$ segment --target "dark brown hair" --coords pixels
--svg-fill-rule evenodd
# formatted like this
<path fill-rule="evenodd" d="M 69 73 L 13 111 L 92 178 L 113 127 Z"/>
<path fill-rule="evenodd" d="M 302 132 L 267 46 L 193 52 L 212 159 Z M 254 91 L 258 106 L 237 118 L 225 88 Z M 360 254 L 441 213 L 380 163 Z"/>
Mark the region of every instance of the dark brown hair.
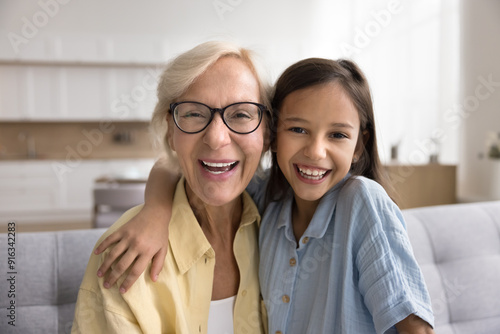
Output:
<path fill-rule="evenodd" d="M 315 58 L 310 58 L 299 61 L 287 68 L 277 81 L 272 101 L 274 130 L 272 140 L 273 146 L 275 141 L 276 128 L 284 99 L 293 92 L 314 86 L 330 83 L 339 84 L 347 94 L 357 110 L 360 120 L 360 136 L 357 143 L 364 146 L 358 160 L 351 165 L 350 175 L 360 175 L 376 181 L 385 188 L 389 195 L 393 195 L 392 189 L 386 180 L 386 176 L 383 170 L 378 153 L 372 100 L 369 85 L 362 71 L 353 61 L 340 59 L 336 61 L 331 59 Z M 278 165 L 276 152 L 272 152 L 271 176 L 267 190 L 267 201 L 281 200 L 290 188 L 290 186 Z"/>

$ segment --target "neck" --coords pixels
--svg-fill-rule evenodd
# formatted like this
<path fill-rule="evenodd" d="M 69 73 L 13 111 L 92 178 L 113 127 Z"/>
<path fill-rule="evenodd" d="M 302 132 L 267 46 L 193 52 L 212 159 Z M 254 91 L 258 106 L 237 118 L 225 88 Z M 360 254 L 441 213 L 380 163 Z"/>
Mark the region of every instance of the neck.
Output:
<path fill-rule="evenodd" d="M 212 206 L 204 202 L 197 196 L 194 194 L 186 182 L 186 192 L 189 203 L 194 213 L 196 218 L 209 242 L 213 245 L 214 242 L 232 243 L 233 240 L 240 223 L 243 209 L 242 208 L 242 197 L 240 196 L 229 203 L 221 206 Z"/>
<path fill-rule="evenodd" d="M 292 224 L 296 241 L 298 242 L 304 233 L 310 223 L 315 212 L 319 204 L 320 200 L 314 201 L 307 201 L 302 199 L 295 195 L 292 211 Z"/>

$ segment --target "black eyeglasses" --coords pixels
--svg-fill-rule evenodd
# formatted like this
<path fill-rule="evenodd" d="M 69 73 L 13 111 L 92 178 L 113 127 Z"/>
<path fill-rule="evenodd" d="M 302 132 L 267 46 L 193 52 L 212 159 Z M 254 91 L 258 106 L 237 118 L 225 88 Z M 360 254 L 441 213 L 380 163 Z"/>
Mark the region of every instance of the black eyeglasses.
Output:
<path fill-rule="evenodd" d="M 182 131 L 189 134 L 194 134 L 203 131 L 211 122 L 216 112 L 220 113 L 222 119 L 225 125 L 232 131 L 239 134 L 248 134 L 254 132 L 259 126 L 261 122 L 263 113 L 267 110 L 266 106 L 258 103 L 250 102 L 240 102 L 231 104 L 223 108 L 212 108 L 202 103 L 190 101 L 184 101 L 170 104 L 170 112 L 173 116 L 176 126 Z"/>

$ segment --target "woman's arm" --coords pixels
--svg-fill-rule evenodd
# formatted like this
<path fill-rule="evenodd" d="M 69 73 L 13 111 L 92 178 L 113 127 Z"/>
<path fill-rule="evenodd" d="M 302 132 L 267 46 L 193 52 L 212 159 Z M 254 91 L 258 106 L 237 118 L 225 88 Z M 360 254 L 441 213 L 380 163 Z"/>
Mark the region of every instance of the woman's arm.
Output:
<path fill-rule="evenodd" d="M 399 334 L 433 334 L 434 332 L 431 326 L 426 322 L 417 316 L 411 313 L 408 317 L 396 324 L 396 328 Z"/>
<path fill-rule="evenodd" d="M 151 279 L 155 282 L 161 270 L 168 248 L 168 227 L 172 210 L 172 206 L 175 187 L 179 177 L 178 169 L 170 167 L 165 158 L 157 161 L 151 171 L 146 185 L 144 206 L 138 215 L 102 241 L 95 250 L 95 254 L 99 254 L 112 245 L 114 246 L 98 270 L 97 275 L 104 278 L 104 288 L 112 287 L 118 279 L 130 267 L 130 271 L 120 287 L 120 292 L 124 294 L 143 272 L 152 258 L 153 260 L 150 272 Z"/>

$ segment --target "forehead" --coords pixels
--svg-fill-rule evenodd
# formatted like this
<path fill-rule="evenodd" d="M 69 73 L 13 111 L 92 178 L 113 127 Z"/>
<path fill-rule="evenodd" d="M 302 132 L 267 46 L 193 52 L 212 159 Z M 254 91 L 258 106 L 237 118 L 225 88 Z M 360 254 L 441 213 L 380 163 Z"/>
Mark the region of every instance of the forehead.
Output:
<path fill-rule="evenodd" d="M 182 96 L 183 100 L 192 100 L 204 103 L 213 107 L 222 107 L 228 104 L 245 101 L 254 102 L 259 102 L 259 84 L 257 79 L 247 64 L 240 59 L 231 56 L 227 56 L 219 59 L 212 65 L 201 75 L 199 76 Z"/>
<path fill-rule="evenodd" d="M 280 118 L 284 120 L 288 117 L 294 117 L 306 120 L 313 119 L 317 119 L 322 120 L 326 123 L 332 122 L 347 121 L 358 127 L 360 123 L 358 111 L 352 102 L 349 95 L 345 91 L 341 85 L 337 83 L 327 83 L 309 87 L 295 91 L 286 96 L 283 102 L 280 112 Z"/>

